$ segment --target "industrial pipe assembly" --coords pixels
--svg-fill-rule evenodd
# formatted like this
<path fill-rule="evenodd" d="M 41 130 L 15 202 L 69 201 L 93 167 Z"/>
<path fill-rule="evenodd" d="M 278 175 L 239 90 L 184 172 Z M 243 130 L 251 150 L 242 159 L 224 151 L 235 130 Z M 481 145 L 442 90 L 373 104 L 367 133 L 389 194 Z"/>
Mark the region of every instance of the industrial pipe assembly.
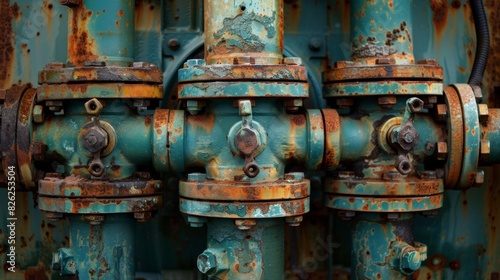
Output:
<path fill-rule="evenodd" d="M 138 279 L 138 266 L 147 261 L 137 258 L 142 242 L 154 242 L 155 233 L 179 235 L 179 226 L 165 228 L 166 219 L 161 219 L 169 180 L 181 178 L 174 188 L 180 214 L 195 234 L 206 242 L 203 249 L 195 247 L 198 257 L 190 259 L 189 268 L 210 279 L 289 279 L 285 269 L 292 258 L 290 234 L 308 240 L 315 194 L 323 198 L 318 205 L 321 223 L 329 223 L 323 210 L 345 219 L 318 236 L 322 243 L 336 233 L 349 230 L 350 244 L 340 245 L 351 252 L 347 267 L 351 279 L 417 279 L 425 267 L 433 267 L 427 255 L 436 252 L 428 237 L 414 234 L 417 214 L 437 220 L 451 190 L 464 192 L 487 182 L 485 168 L 500 163 L 500 111 L 482 103 L 484 90 L 480 87 L 488 48 L 482 45 L 471 84 L 446 82 L 446 71 L 434 57 L 416 58 L 414 4 L 410 1 L 362 0 L 317 2 L 277 0 L 244 1 L 190 0 L 190 10 L 202 9 L 203 51 L 192 48 L 189 55 L 174 55 L 185 46 L 198 46 L 191 41 L 193 30 L 182 26 L 178 40 L 169 39 L 162 65 L 136 61 L 138 44 L 137 9 L 144 4 L 151 11 L 160 6 L 166 22 L 181 22 L 178 16 L 187 13 L 182 4 L 165 1 L 131 1 L 59 0 L 60 10 L 67 14 L 67 62 L 49 62 L 38 74 L 38 87 L 21 82 L 0 93 L 1 122 L 0 149 L 4 176 L 0 176 L 0 183 L 17 182 L 17 191 L 35 193 L 37 209 L 31 215 L 42 213 L 49 222 L 68 221 L 68 240 L 48 259 L 38 261 L 49 266 L 42 274 L 62 275 L 71 279 Z M 285 4 L 300 12 L 305 6 L 325 5 L 321 12 L 332 14 L 332 9 L 344 9 L 342 36 L 349 38 L 350 58 L 330 63 L 335 47 L 322 45 L 320 39 L 308 42 L 310 57 L 285 56 L 286 29 L 297 14 L 285 14 Z M 312 75 L 318 74 L 311 61 L 319 57 L 322 66 L 323 96 L 330 108 L 308 108 Z M 475 10 L 475 18 L 481 21 L 479 38 L 489 37 L 484 12 Z M 298 245 L 298 251 L 318 263 L 317 249 Z M 175 78 L 167 75 L 166 65 L 172 61 L 180 65 Z M 311 187 L 310 177 L 321 178 L 322 192 Z M 146 236 L 136 234 L 137 228 L 147 224 L 152 227 Z M 168 84 L 177 84 L 177 95 L 168 97 Z M 172 30 L 166 27 L 162 34 L 167 38 Z M 158 248 L 160 256 L 172 248 Z M 177 108 L 164 104 L 179 101 Z M 189 19 L 190 24 L 200 20 L 194 16 Z M 325 47 L 324 57 L 318 54 Z"/>

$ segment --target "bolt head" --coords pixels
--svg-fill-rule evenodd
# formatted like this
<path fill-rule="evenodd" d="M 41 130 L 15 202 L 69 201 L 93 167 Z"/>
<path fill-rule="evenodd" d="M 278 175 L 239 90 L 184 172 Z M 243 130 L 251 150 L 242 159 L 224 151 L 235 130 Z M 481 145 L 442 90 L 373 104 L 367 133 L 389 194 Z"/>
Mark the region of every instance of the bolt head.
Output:
<path fill-rule="evenodd" d="M 32 118 L 33 116 L 33 122 L 38 123 L 43 123 L 45 115 L 44 108 L 42 105 L 35 105 L 33 109 Z"/>
<path fill-rule="evenodd" d="M 447 158 L 448 154 L 448 146 L 446 142 L 437 142 L 436 149 L 437 153 L 436 158 L 437 156 L 437 160 L 444 160 Z"/>
<path fill-rule="evenodd" d="M 261 140 L 258 133 L 255 129 L 248 127 L 243 127 L 235 134 L 234 139 L 234 144 L 236 149 L 243 155 L 248 156 L 252 154 L 257 148 L 261 146 Z"/>
<path fill-rule="evenodd" d="M 473 187 L 479 187 L 483 185 L 485 177 L 484 175 L 484 171 L 483 170 L 479 170 L 475 172 L 475 176 L 474 183 Z"/>
<path fill-rule="evenodd" d="M 487 157 L 490 153 L 490 141 L 488 140 L 481 140 L 480 145 L 480 155 L 483 159 Z"/>
<path fill-rule="evenodd" d="M 285 57 L 283 60 L 283 64 L 288 65 L 302 65 L 302 59 L 298 57 Z"/>
<path fill-rule="evenodd" d="M 239 103 L 239 115 L 243 116 L 247 116 L 252 114 L 252 105 L 250 100 L 240 100 Z"/>
<path fill-rule="evenodd" d="M 103 106 L 99 100 L 95 98 L 93 98 L 85 103 L 85 108 L 88 114 L 92 115 L 96 115 L 100 114 L 103 109 Z"/>
<path fill-rule="evenodd" d="M 286 217 L 286 221 L 288 224 L 288 225 L 293 227 L 300 226 L 300 224 L 303 220 L 303 216 L 294 216 L 290 217 Z"/>
<path fill-rule="evenodd" d="M 421 262 L 420 253 L 416 251 L 411 251 L 404 253 L 401 260 L 401 264 L 402 268 L 406 271 L 413 272 L 419 269 L 421 265 Z"/>
<path fill-rule="evenodd" d="M 289 182 L 296 181 L 301 181 L 305 178 L 304 173 L 300 172 L 289 172 L 291 173 L 287 173 L 284 175 L 284 179 L 287 181 L 291 181 Z"/>
<path fill-rule="evenodd" d="M 479 121 L 484 124 L 487 123 L 489 117 L 489 113 L 488 106 L 487 104 L 479 104 L 477 105 L 478 107 Z"/>
<path fill-rule="evenodd" d="M 190 67 L 200 66 L 204 66 L 206 65 L 206 61 L 203 59 L 190 59 L 186 61 L 185 66 Z"/>
<path fill-rule="evenodd" d="M 217 264 L 216 257 L 213 253 L 205 251 L 206 252 L 204 252 L 198 256 L 197 262 L 197 266 L 200 272 L 204 274 L 208 274 L 215 271 L 217 268 Z"/>
<path fill-rule="evenodd" d="M 84 218 L 86 220 L 92 225 L 98 225 L 105 221 L 105 217 L 102 215 L 85 215 Z"/>
<path fill-rule="evenodd" d="M 378 104 L 382 106 L 384 108 L 390 108 L 397 103 L 397 101 L 396 97 L 392 96 L 383 96 L 378 98 Z"/>
<path fill-rule="evenodd" d="M 90 128 L 82 135 L 83 143 L 83 145 L 86 149 L 92 153 L 95 153 L 105 148 L 108 144 L 108 135 L 106 131 L 100 127 L 96 127 L 94 126 Z"/>
<path fill-rule="evenodd" d="M 201 182 L 205 180 L 206 180 L 206 174 L 204 173 L 189 173 L 187 177 L 188 181 Z"/>
<path fill-rule="evenodd" d="M 446 105 L 444 104 L 438 104 L 435 106 L 436 110 L 436 119 L 439 121 L 446 121 L 448 113 L 448 109 Z"/>
<path fill-rule="evenodd" d="M 250 230 L 256 225 L 256 221 L 253 219 L 236 219 L 234 222 L 236 227 L 240 230 Z"/>
<path fill-rule="evenodd" d="M 169 40 L 168 45 L 170 49 L 175 50 L 179 49 L 181 45 L 180 42 L 176 39 L 174 38 Z"/>

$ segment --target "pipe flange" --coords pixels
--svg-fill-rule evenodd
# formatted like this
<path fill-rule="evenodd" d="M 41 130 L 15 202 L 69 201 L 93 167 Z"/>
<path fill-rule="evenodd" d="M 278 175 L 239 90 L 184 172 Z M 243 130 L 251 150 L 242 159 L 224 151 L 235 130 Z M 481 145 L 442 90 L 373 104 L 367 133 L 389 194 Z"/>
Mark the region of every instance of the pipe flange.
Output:
<path fill-rule="evenodd" d="M 449 151 L 445 168 L 445 176 L 444 181 L 446 189 L 455 189 L 459 181 L 462 164 L 464 145 L 463 113 L 461 106 L 460 99 L 456 90 L 453 87 L 449 86 L 444 89 L 445 100 L 449 111 L 447 127 L 448 129 L 448 139 Z"/>
<path fill-rule="evenodd" d="M 392 198 L 382 197 L 372 197 L 366 196 L 364 197 L 348 196 L 333 194 L 329 194 L 325 196 L 324 203 L 325 206 L 331 208 L 348 211 L 373 212 L 416 212 L 432 210 L 441 208 L 443 204 L 443 194 L 439 194 L 427 196 L 407 197 L 396 197 Z"/>

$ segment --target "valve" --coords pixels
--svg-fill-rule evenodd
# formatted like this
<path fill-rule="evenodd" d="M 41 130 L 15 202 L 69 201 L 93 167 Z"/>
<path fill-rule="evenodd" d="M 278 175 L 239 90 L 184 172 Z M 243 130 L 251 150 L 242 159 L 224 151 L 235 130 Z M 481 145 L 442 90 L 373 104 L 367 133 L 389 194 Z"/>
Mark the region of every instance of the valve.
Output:
<path fill-rule="evenodd" d="M 239 112 L 242 117 L 241 127 L 236 133 L 234 137 L 234 144 L 235 148 L 239 151 L 240 155 L 245 158 L 245 163 L 242 169 L 245 174 L 249 177 L 252 178 L 256 177 L 259 173 L 260 169 L 258 165 L 254 160 L 254 154 L 257 149 L 261 146 L 260 136 L 258 131 L 252 126 L 252 109 L 250 100 L 240 100 L 239 103 Z"/>
<path fill-rule="evenodd" d="M 102 104 L 96 99 L 92 99 L 85 103 L 85 107 L 88 113 L 96 116 L 92 118 L 92 122 L 88 123 L 82 127 L 82 135 L 81 139 L 83 142 L 83 147 L 89 151 L 92 155 L 93 159 L 88 168 L 90 174 L 94 177 L 101 177 L 104 172 L 105 168 L 103 163 L 101 159 L 101 153 L 108 145 L 109 140 L 109 136 L 105 129 L 102 128 L 99 119 L 98 115 L 102 110 Z"/>

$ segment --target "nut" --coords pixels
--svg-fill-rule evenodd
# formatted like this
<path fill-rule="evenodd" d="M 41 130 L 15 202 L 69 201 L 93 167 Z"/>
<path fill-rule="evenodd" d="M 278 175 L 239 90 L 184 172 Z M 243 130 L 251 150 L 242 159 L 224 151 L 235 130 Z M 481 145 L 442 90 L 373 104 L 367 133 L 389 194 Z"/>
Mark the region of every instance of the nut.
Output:
<path fill-rule="evenodd" d="M 479 120 L 482 124 L 486 124 L 488 120 L 489 115 L 488 106 L 487 104 L 478 104 L 478 108 Z"/>
<path fill-rule="evenodd" d="M 217 265 L 216 256 L 210 252 L 204 252 L 198 256 L 197 261 L 197 266 L 200 272 L 204 274 L 210 274 L 216 270 L 217 270 Z"/>
<path fill-rule="evenodd" d="M 108 144 L 108 135 L 106 131 L 100 127 L 93 126 L 87 130 L 82 136 L 83 144 L 84 147 L 92 153 L 95 153 L 105 148 Z"/>
<path fill-rule="evenodd" d="M 391 58 L 379 58 L 375 60 L 375 64 L 382 65 L 396 64 L 395 63 L 395 59 Z"/>
<path fill-rule="evenodd" d="M 475 85 L 471 85 L 471 87 L 473 91 L 476 101 L 477 105 L 478 104 L 482 101 L 483 96 L 482 95 L 482 91 L 480 86 Z"/>
<path fill-rule="evenodd" d="M 253 228 L 256 224 L 256 221 L 253 219 L 236 219 L 234 222 L 238 229 L 241 230 L 249 230 Z"/>
<path fill-rule="evenodd" d="M 207 104 L 203 101 L 193 100 L 189 100 L 187 101 L 186 102 L 186 107 L 188 112 L 192 115 L 196 115 L 200 113 L 206 105 Z"/>
<path fill-rule="evenodd" d="M 437 142 L 436 148 L 437 154 L 436 153 L 437 160 L 446 160 L 446 159 L 448 155 L 448 146 L 446 142 Z"/>
<path fill-rule="evenodd" d="M 199 66 L 204 66 L 206 65 L 206 61 L 203 59 L 188 59 L 184 65 L 184 68 Z"/>
<path fill-rule="evenodd" d="M 189 173 L 187 177 L 187 179 L 188 181 L 199 182 L 206 180 L 206 174 L 204 173 Z"/>
<path fill-rule="evenodd" d="M 300 224 L 303 220 L 303 216 L 293 216 L 291 217 L 286 217 L 286 221 L 289 225 L 293 227 L 300 226 Z"/>
<path fill-rule="evenodd" d="M 181 45 L 179 41 L 175 38 L 169 40 L 168 45 L 171 50 L 175 50 L 179 49 Z"/>
<path fill-rule="evenodd" d="M 447 106 L 444 104 L 437 104 L 436 107 L 436 119 L 439 121 L 445 121 L 447 120 L 448 110 Z"/>
<path fill-rule="evenodd" d="M 84 219 L 88 221 L 91 225 L 98 225 L 102 223 L 105 219 L 104 215 L 84 215 Z"/>
<path fill-rule="evenodd" d="M 283 60 L 283 64 L 288 65 L 302 65 L 302 59 L 298 57 L 285 57 Z"/>
<path fill-rule="evenodd" d="M 45 212 L 45 216 L 49 221 L 56 222 L 63 218 L 63 214 L 62 213 L 52 212 Z"/>
<path fill-rule="evenodd" d="M 344 68 L 348 67 L 353 66 L 355 65 L 353 61 L 338 61 L 334 63 L 334 68 Z"/>
<path fill-rule="evenodd" d="M 302 181 L 304 178 L 304 173 L 300 172 L 290 172 L 292 173 L 287 173 L 284 175 L 284 179 L 289 182 L 295 182 Z"/>
<path fill-rule="evenodd" d="M 239 103 L 239 115 L 244 116 L 248 116 L 252 114 L 252 105 L 250 100 L 240 100 Z"/>
<path fill-rule="evenodd" d="M 187 220 L 188 224 L 192 227 L 199 228 L 199 227 L 203 227 L 203 224 L 206 223 L 206 218 L 202 217 L 188 215 Z"/>
<path fill-rule="evenodd" d="M 393 105 L 397 103 L 397 100 L 395 96 L 384 96 L 378 98 L 378 104 L 382 106 L 381 107 L 388 109 L 392 108 Z"/>
<path fill-rule="evenodd" d="M 490 141 L 488 140 L 481 140 L 480 145 L 480 159 L 482 160 L 487 159 L 490 153 Z"/>
<path fill-rule="evenodd" d="M 239 64 L 243 65 L 248 64 L 255 64 L 255 58 L 250 56 L 244 56 L 240 57 L 237 57 L 233 59 L 233 64 Z"/>
<path fill-rule="evenodd" d="M 44 107 L 41 105 L 35 105 L 33 108 L 33 114 L 32 112 L 33 122 L 38 123 L 43 123 L 45 116 Z"/>
<path fill-rule="evenodd" d="M 85 103 L 85 108 L 88 114 L 92 115 L 96 115 L 100 114 L 103 109 L 103 105 L 95 98 L 93 98 Z"/>
<path fill-rule="evenodd" d="M 474 183 L 473 187 L 479 187 L 483 185 L 484 181 L 484 172 L 483 170 L 479 170 L 475 172 L 475 176 Z"/>
<path fill-rule="evenodd" d="M 422 59 L 417 61 L 417 64 L 430 65 L 436 65 L 437 67 L 438 63 L 437 60 L 433 59 Z"/>

